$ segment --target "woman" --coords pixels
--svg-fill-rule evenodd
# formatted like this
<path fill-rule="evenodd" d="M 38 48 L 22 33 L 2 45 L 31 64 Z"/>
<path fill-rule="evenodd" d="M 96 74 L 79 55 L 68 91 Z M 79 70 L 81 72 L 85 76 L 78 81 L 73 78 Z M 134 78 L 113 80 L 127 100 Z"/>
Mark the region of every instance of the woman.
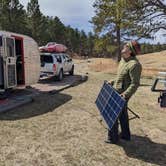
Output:
<path fill-rule="evenodd" d="M 122 58 L 119 64 L 117 76 L 115 81 L 110 81 L 110 82 L 117 91 L 127 102 L 126 103 L 128 103 L 128 102 L 131 97 L 136 91 L 140 84 L 140 79 L 142 68 L 142 67 L 137 58 L 136 59 L 136 55 L 140 53 L 140 47 L 139 43 L 135 41 L 131 41 L 124 45 L 123 50 L 122 48 L 121 54 Z M 123 110 L 119 117 L 119 119 L 121 127 L 121 131 L 120 138 L 124 139 L 125 140 L 130 141 L 131 137 L 130 132 L 128 115 L 127 108 L 127 104 L 126 105 Z M 114 143 L 114 144 L 118 143 L 119 139 L 118 130 L 118 119 L 110 131 L 109 129 L 108 132 L 108 138 L 106 141 L 106 143 Z"/>

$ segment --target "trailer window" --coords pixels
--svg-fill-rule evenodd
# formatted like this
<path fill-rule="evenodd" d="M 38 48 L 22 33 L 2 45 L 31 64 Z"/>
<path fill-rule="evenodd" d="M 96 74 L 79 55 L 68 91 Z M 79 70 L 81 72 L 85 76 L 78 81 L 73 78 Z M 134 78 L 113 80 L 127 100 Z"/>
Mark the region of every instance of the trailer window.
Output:
<path fill-rule="evenodd" d="M 41 63 L 45 62 L 46 63 L 53 63 L 53 57 L 52 56 L 42 55 L 40 56 L 41 62 Z"/>
<path fill-rule="evenodd" d="M 14 47 L 14 40 L 10 38 L 6 38 L 7 48 L 7 56 L 10 57 L 14 57 L 15 56 Z"/>

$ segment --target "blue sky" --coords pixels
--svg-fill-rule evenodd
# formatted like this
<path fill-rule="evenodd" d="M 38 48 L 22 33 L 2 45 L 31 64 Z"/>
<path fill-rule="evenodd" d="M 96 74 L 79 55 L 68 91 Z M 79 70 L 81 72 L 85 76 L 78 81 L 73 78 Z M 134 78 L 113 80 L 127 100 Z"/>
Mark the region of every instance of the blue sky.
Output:
<path fill-rule="evenodd" d="M 83 30 L 82 29 L 87 32 L 91 31 L 93 30 L 92 26 L 93 25 L 88 22 L 90 21 L 92 16 L 94 16 L 94 9 L 92 6 L 95 0 L 38 0 L 40 7 L 41 12 L 45 15 L 52 16 L 58 16 L 62 22 L 66 25 L 69 25 L 74 28 L 78 28 L 79 30 Z M 31 0 L 20 0 L 20 3 L 26 7 L 28 2 Z"/>

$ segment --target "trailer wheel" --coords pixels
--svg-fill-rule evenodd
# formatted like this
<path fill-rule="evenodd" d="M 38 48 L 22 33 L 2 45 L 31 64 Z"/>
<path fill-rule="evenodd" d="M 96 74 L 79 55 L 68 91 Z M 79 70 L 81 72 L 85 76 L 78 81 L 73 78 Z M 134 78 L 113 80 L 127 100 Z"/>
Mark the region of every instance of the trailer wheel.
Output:
<path fill-rule="evenodd" d="M 57 79 L 58 77 L 58 79 L 60 82 L 63 78 L 63 69 L 61 69 L 59 73 Z"/>

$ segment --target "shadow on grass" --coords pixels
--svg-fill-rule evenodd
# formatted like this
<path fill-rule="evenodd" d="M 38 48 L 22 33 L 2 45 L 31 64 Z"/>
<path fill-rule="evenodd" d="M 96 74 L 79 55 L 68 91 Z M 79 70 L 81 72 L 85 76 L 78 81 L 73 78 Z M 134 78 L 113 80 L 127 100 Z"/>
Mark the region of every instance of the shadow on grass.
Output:
<path fill-rule="evenodd" d="M 17 90 L 11 97 L 15 98 L 16 97 L 17 98 L 22 97 L 20 98 L 32 97 L 34 102 L 31 103 L 26 105 L 27 106 L 23 106 L 17 107 L 19 108 L 13 106 L 13 108 L 9 110 L 1 112 L 0 115 L 0 120 L 17 120 L 30 118 L 36 116 L 37 116 L 53 111 L 60 106 L 64 104 L 72 99 L 72 96 L 65 94 L 61 93 L 62 91 L 79 85 L 87 81 L 88 80 L 88 76 L 79 76 L 75 81 L 70 84 L 69 85 L 57 90 L 46 91 L 44 92 L 36 88 L 31 88 L 27 90 L 26 89 L 22 90 Z"/>
<path fill-rule="evenodd" d="M 164 166 L 166 165 L 166 146 L 165 144 L 161 144 L 153 142 L 147 137 L 143 137 L 135 135 L 132 136 L 132 140 L 131 142 L 123 143 L 121 145 L 126 153 L 128 157 L 138 159 L 148 163 L 155 164 L 159 165 Z"/>
<path fill-rule="evenodd" d="M 66 103 L 72 99 L 72 96 L 66 94 L 58 93 L 54 95 L 47 94 L 45 93 L 46 94 L 41 94 L 37 96 L 34 97 L 35 102 L 25 105 L 27 106 L 22 106 L 6 112 L 0 114 L 0 120 L 12 120 L 10 121 L 25 119 L 31 118 L 37 116 L 48 113 L 49 112 L 56 111 L 56 109 Z"/>
<path fill-rule="evenodd" d="M 76 81 L 71 84 L 60 89 L 56 90 L 49 91 L 50 94 L 55 94 L 65 90 L 79 85 L 86 82 L 88 80 L 88 76 L 84 76 L 82 77 Z"/>

